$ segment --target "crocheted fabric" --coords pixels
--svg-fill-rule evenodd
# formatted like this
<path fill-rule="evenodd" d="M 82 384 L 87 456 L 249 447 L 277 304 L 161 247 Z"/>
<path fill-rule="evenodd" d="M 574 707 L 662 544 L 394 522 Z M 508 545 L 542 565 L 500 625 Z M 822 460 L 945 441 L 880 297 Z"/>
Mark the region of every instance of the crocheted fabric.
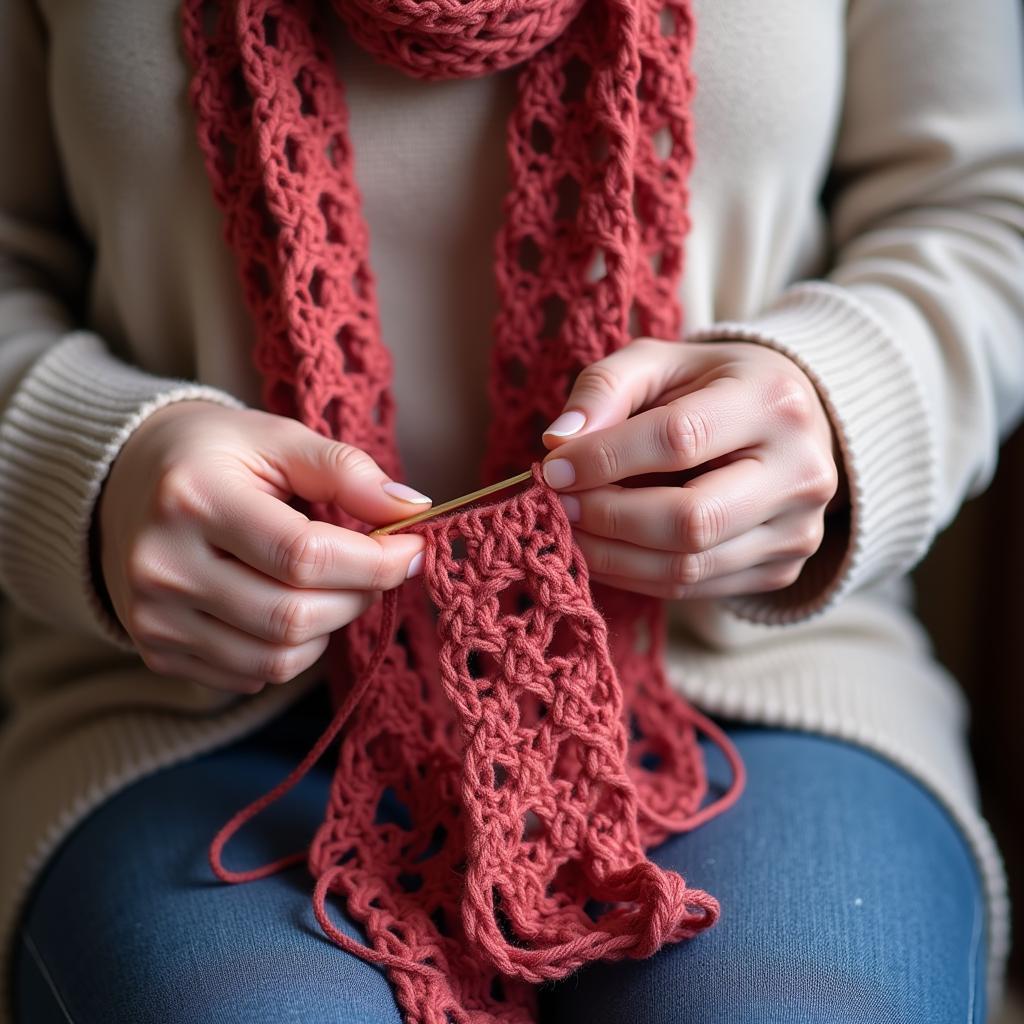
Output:
<path fill-rule="evenodd" d="M 660 601 L 592 584 L 561 506 L 534 466 L 534 483 L 525 492 L 419 526 L 427 541 L 424 572 L 332 638 L 326 655 L 336 713 L 322 737 L 287 780 L 232 819 L 211 846 L 211 864 L 226 881 L 255 879 L 305 858 L 315 879 L 314 905 L 322 929 L 341 947 L 385 966 L 408 1022 L 475 1024 L 533 1020 L 533 982 L 560 978 L 589 960 L 642 957 L 711 926 L 719 915 L 716 899 L 649 861 L 643 851 L 669 834 L 694 827 L 735 800 L 743 784 L 742 768 L 728 740 L 668 685 L 662 665 L 664 623 Z M 677 338 L 682 321 L 676 295 L 687 223 L 685 182 L 691 159 L 689 54 L 693 29 L 688 0 L 440 0 L 340 0 L 334 6 L 355 40 L 380 59 L 422 78 L 468 77 L 519 65 L 519 100 L 507 130 L 511 185 L 495 253 L 500 298 L 489 387 L 494 411 L 483 478 L 491 481 L 517 472 L 541 455 L 540 430 L 559 413 L 577 372 L 640 334 Z M 390 476 L 400 479 L 388 350 L 382 342 L 341 86 L 309 3 L 299 0 L 184 1 L 183 21 L 201 149 L 258 334 L 253 359 L 264 377 L 264 407 L 369 452 Z M 246 872 L 226 869 L 221 854 L 234 831 L 296 783 L 343 730 L 328 809 L 308 850 Z M 698 727 L 725 748 L 735 770 L 732 788 L 708 808 Z M 364 946 L 337 930 L 325 906 L 330 893 L 339 894 L 368 941 Z M 334 504 L 311 503 L 308 514 L 353 529 L 366 529 Z"/>

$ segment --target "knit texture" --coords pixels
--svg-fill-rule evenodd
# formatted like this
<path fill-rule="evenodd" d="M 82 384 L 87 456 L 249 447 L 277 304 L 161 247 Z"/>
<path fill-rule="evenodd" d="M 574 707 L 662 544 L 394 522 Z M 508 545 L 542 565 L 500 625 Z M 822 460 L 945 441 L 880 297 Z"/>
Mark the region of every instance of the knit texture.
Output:
<path fill-rule="evenodd" d="M 715 899 L 647 860 L 644 848 L 725 808 L 739 795 L 743 771 L 726 739 L 668 686 L 662 664 L 663 620 L 660 601 L 591 585 L 566 517 L 534 465 L 534 484 L 523 494 L 427 526 L 426 590 L 409 584 L 332 639 L 329 660 L 336 715 L 310 755 L 281 786 L 243 811 L 217 836 L 210 857 L 221 878 L 256 879 L 307 854 L 244 872 L 223 866 L 223 846 L 239 826 L 291 788 L 346 724 L 326 819 L 308 850 L 319 923 L 338 945 L 386 966 L 409 1021 L 531 1020 L 532 983 L 564 976 L 588 960 L 646 956 L 715 923 Z M 511 183 L 495 257 L 500 306 L 490 382 L 494 412 L 483 478 L 492 481 L 536 460 L 542 427 L 557 415 L 579 370 L 641 333 L 678 338 L 682 317 L 675 296 L 682 265 L 687 173 L 691 162 L 688 62 L 693 23 L 686 3 L 593 3 L 579 19 L 579 3 L 473 4 L 429 9 L 401 1 L 337 7 L 354 38 L 376 56 L 424 79 L 480 75 L 521 63 L 519 102 L 507 132 Z M 400 477 L 388 354 L 380 335 L 366 227 L 361 216 L 342 94 L 307 3 L 248 0 L 225 6 L 186 0 L 184 25 L 201 146 L 257 328 L 255 363 L 264 376 L 264 406 L 369 452 L 391 476 Z M 699 726 L 725 747 L 734 765 L 734 785 L 717 803 L 699 810 L 707 788 L 696 734 Z M 341 893 L 371 945 L 356 944 L 332 924 L 324 901 L 329 892 Z M 363 528 L 336 505 L 314 502 L 310 515 L 351 528 Z"/>

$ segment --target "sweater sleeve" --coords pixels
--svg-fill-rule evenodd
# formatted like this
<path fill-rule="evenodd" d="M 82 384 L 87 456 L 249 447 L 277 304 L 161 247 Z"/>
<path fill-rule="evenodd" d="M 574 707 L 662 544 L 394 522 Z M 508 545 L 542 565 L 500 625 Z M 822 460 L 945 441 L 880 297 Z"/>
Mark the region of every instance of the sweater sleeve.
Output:
<path fill-rule="evenodd" d="M 849 510 L 826 516 L 825 540 L 794 583 L 783 590 L 722 598 L 726 609 L 749 621 L 779 625 L 815 617 L 858 588 L 907 573 L 924 557 L 936 535 L 954 520 L 963 502 L 985 490 L 993 476 L 1000 446 L 1024 413 L 1024 98 L 1020 12 L 1017 0 L 854 0 L 848 6 L 845 100 L 827 194 L 832 246 L 831 264 L 821 280 L 794 282 L 774 303 L 745 322 L 719 322 L 689 335 L 689 340 L 708 342 L 736 339 L 769 345 L 794 359 L 814 382 L 836 432 L 850 494 Z"/>
<path fill-rule="evenodd" d="M 89 275 L 88 251 L 77 232 L 62 187 L 61 171 L 48 111 L 45 35 L 32 6 L 19 0 L 0 3 L 0 138 L 6 141 L 0 164 L 0 589 L 6 597 L 41 620 L 103 639 L 123 649 L 134 649 L 129 636 L 108 607 L 93 572 L 89 546 L 93 508 L 109 468 L 125 440 L 148 415 L 171 401 L 200 398 L 243 409 L 244 404 L 228 392 L 192 381 L 159 377 L 114 356 L 102 338 L 85 328 L 80 319 Z"/>

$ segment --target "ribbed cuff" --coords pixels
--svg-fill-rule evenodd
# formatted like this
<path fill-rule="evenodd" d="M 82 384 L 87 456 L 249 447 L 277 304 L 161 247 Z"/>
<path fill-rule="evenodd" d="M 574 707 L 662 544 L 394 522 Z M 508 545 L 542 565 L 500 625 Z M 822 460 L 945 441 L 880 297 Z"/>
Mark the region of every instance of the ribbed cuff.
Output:
<path fill-rule="evenodd" d="M 65 337 L 31 365 L 0 420 L 0 585 L 12 600 L 38 618 L 104 639 L 123 649 L 135 650 L 129 635 L 103 601 L 94 584 L 90 565 L 89 534 L 93 509 L 108 470 L 128 437 L 150 414 L 174 401 L 202 399 L 241 410 L 247 406 L 227 391 L 186 380 L 154 376 L 114 357 L 97 335 L 78 331 Z"/>
<path fill-rule="evenodd" d="M 824 612 L 853 590 L 886 577 L 903 575 L 923 557 L 933 539 L 937 505 L 937 467 L 929 409 L 921 382 L 905 352 L 873 310 L 847 290 L 823 281 L 795 285 L 761 315 L 741 323 L 721 322 L 687 335 L 687 341 L 708 342 L 738 340 L 765 344 L 791 357 L 814 383 L 834 427 L 841 451 L 850 495 L 850 509 L 827 516 L 823 545 L 806 563 L 797 581 L 782 590 L 721 598 L 723 606 L 741 618 L 765 624 L 782 624 L 812 618 Z"/>

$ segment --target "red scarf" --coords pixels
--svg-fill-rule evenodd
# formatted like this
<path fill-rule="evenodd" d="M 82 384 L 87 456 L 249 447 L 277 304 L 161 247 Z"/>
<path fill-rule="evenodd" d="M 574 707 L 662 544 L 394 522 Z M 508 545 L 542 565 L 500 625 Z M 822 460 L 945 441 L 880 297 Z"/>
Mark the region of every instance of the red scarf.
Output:
<path fill-rule="evenodd" d="M 660 601 L 591 584 L 558 500 L 534 467 L 534 484 L 522 494 L 421 526 L 427 541 L 424 574 L 332 638 L 327 655 L 336 716 L 304 762 L 275 790 L 235 816 L 211 847 L 211 863 L 225 881 L 250 880 L 305 858 L 316 881 L 314 901 L 321 927 L 341 947 L 386 967 L 408 1022 L 475 1024 L 534 1020 L 532 983 L 560 978 L 589 960 L 644 956 L 715 923 L 717 900 L 647 859 L 645 849 L 720 812 L 740 794 L 743 770 L 728 740 L 668 685 L 662 664 L 664 625 Z M 576 373 L 639 334 L 677 338 L 690 145 L 692 10 L 683 0 L 336 0 L 334 6 L 354 39 L 377 58 L 426 80 L 478 76 L 520 64 L 518 102 L 507 131 L 511 184 L 495 254 L 500 297 L 489 387 L 494 411 L 483 475 L 489 482 L 520 471 L 541 456 L 540 432 L 561 410 Z M 389 353 L 382 342 L 343 94 L 308 0 L 184 1 L 184 27 L 201 148 L 257 331 L 254 359 L 264 378 L 264 407 L 366 451 L 399 480 Z M 327 814 L 308 850 L 254 871 L 234 872 L 222 866 L 223 845 L 242 824 L 296 783 L 332 741 L 345 724 Z M 697 727 L 724 746 L 734 767 L 734 784 L 717 803 L 698 810 L 707 789 Z M 324 900 L 338 893 L 370 944 L 355 943 L 332 924 Z M 337 506 L 313 502 L 310 517 L 364 530 Z"/>

